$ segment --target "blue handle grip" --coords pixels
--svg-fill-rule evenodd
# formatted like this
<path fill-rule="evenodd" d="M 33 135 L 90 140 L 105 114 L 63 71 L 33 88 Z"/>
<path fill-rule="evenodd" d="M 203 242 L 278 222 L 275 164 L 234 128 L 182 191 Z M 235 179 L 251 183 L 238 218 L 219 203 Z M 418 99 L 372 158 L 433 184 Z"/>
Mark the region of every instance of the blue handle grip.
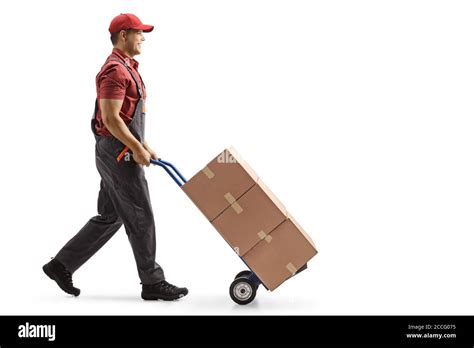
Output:
<path fill-rule="evenodd" d="M 152 164 L 160 166 L 166 170 L 166 171 L 170 176 L 176 183 L 180 187 L 186 183 L 187 181 L 174 165 L 166 161 L 160 159 L 156 160 L 152 159 L 150 161 Z M 176 173 L 174 173 L 167 167 L 169 167 Z M 178 177 L 181 179 L 181 181 L 178 180 Z M 177 178 L 176 175 L 178 176 Z"/>

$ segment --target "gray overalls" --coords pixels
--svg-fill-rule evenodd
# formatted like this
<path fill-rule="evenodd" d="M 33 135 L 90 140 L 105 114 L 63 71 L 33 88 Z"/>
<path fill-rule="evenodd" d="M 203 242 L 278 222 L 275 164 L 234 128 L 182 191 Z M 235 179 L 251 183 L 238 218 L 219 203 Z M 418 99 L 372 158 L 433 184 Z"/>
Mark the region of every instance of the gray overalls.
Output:
<path fill-rule="evenodd" d="M 96 166 L 101 177 L 100 189 L 98 199 L 98 215 L 90 219 L 86 224 L 58 253 L 55 258 L 63 264 L 72 274 L 103 246 L 117 231 L 124 224 L 127 236 L 132 247 L 137 266 L 139 276 L 142 284 L 153 284 L 165 278 L 162 268 L 155 262 L 156 242 L 154 219 L 147 183 L 142 166 L 137 164 L 129 153 L 123 157 L 125 145 L 113 136 L 98 136 L 95 131 L 96 115 L 98 108 L 97 99 L 91 127 L 96 140 L 95 152 Z M 144 102 L 141 84 L 125 61 L 120 59 L 110 58 L 125 66 L 131 75 L 137 87 L 140 98 L 135 110 L 133 118 L 128 127 L 132 134 L 142 143 L 144 142 L 144 131 L 145 121 Z"/>

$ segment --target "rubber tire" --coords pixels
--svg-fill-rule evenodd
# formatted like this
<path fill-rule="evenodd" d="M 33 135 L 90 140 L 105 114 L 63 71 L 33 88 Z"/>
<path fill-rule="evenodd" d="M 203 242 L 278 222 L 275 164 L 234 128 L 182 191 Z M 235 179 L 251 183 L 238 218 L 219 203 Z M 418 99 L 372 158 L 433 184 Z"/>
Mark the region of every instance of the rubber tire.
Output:
<path fill-rule="evenodd" d="M 245 277 L 239 277 L 232 282 L 230 286 L 229 291 L 230 296 L 234 302 L 240 305 L 245 305 L 251 303 L 255 299 L 258 287 L 254 283 L 254 282 Z M 244 290 L 249 290 L 248 296 L 240 297 L 236 296 L 238 286 L 244 287 L 243 291 Z"/>
<path fill-rule="evenodd" d="M 248 278 L 251 274 L 252 272 L 248 270 L 245 270 L 240 272 L 235 276 L 234 280 L 235 279 L 242 277 Z"/>

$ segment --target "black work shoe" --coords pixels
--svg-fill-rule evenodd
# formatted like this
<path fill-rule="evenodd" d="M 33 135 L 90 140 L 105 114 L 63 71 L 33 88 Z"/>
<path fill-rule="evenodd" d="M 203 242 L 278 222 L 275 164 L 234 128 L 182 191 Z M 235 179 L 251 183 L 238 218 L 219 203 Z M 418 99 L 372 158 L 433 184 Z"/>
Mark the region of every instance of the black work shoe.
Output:
<path fill-rule="evenodd" d="M 78 297 L 80 293 L 80 289 L 74 287 L 72 280 L 72 274 L 58 261 L 53 258 L 51 261 L 43 266 L 43 270 L 48 277 L 55 281 L 61 289 L 67 293 Z"/>
<path fill-rule="evenodd" d="M 170 284 L 165 280 L 159 282 L 151 285 L 142 285 L 142 291 L 141 295 L 143 300 L 157 300 L 159 299 L 169 301 L 178 299 L 187 295 L 189 290 L 186 288 L 181 288 L 174 285 Z"/>

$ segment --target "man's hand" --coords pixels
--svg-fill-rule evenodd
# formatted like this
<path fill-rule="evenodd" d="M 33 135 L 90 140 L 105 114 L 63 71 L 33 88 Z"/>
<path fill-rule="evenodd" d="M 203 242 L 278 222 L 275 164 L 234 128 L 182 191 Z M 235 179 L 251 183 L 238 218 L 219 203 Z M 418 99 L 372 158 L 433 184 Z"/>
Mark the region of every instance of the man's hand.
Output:
<path fill-rule="evenodd" d="M 151 156 L 149 152 L 140 144 L 136 149 L 132 150 L 133 154 L 133 158 L 136 163 L 139 164 L 144 165 L 148 167 L 150 164 Z"/>
<path fill-rule="evenodd" d="M 144 148 L 147 150 L 150 155 L 152 159 L 156 160 L 160 159 L 159 158 L 156 152 L 152 149 L 150 147 L 146 141 L 144 143 Z"/>

